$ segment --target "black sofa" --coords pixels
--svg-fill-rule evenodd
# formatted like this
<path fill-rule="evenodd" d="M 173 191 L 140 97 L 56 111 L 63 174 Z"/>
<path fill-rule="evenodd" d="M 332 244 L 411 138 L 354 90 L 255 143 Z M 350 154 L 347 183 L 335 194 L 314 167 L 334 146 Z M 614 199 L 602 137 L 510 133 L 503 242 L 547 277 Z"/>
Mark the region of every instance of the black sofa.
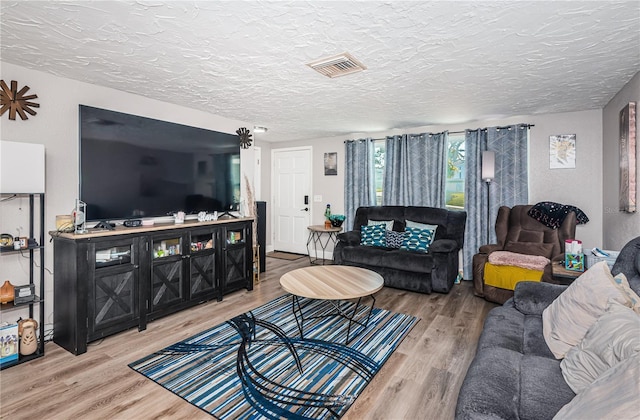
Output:
<path fill-rule="evenodd" d="M 463 245 L 466 220 L 466 211 L 450 211 L 438 208 L 411 206 L 376 206 L 357 208 L 353 230 L 339 234 L 333 255 L 335 264 L 356 266 L 372 270 L 383 276 L 385 286 L 425 293 L 437 292 L 449 293 L 458 274 L 459 260 L 458 254 Z M 393 231 L 404 231 L 406 220 L 426 224 L 437 225 L 435 237 L 427 253 L 360 245 L 360 237 L 361 227 L 367 225 L 369 220 L 384 221 L 394 220 Z"/>
<path fill-rule="evenodd" d="M 560 363 L 549 349 L 543 336 L 542 311 L 568 287 L 554 284 L 528 281 L 517 284 L 512 298 L 499 307 L 492 309 L 485 320 L 484 328 L 479 340 L 476 355 L 469 368 L 459 393 L 456 410 L 456 420 L 485 419 L 552 419 L 557 412 L 574 398 L 575 394 L 563 378 Z M 640 236 L 626 244 L 620 253 L 611 271 L 614 276 L 624 272 L 633 291 L 640 294 Z"/>

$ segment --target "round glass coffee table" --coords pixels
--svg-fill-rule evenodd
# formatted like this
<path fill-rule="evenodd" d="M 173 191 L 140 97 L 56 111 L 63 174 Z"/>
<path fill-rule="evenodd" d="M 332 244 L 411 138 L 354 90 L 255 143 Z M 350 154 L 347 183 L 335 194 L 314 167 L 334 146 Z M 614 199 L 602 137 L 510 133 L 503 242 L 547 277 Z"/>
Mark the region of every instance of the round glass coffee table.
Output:
<path fill-rule="evenodd" d="M 380 290 L 384 284 L 382 276 L 370 270 L 357 267 L 330 265 L 325 266 L 314 266 L 297 269 L 284 274 L 280 279 L 281 286 L 292 295 L 292 309 L 301 337 L 304 338 L 304 321 L 315 318 L 334 316 L 344 317 L 348 322 L 346 344 L 350 343 L 350 334 L 353 323 L 365 327 L 367 327 L 375 301 L 374 294 Z M 300 298 L 325 300 L 331 303 L 335 311 L 323 315 L 305 318 Z M 355 318 L 361 307 L 365 306 L 362 302 L 363 298 L 371 298 L 371 304 L 365 317 Z M 357 299 L 355 305 L 352 309 L 347 305 L 342 305 L 342 300 Z"/>

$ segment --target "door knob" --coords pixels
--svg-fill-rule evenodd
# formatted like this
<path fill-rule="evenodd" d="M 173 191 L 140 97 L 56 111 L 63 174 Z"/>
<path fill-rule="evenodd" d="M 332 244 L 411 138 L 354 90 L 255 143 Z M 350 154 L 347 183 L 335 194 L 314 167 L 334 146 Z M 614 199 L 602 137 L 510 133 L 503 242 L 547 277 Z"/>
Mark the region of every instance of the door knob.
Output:
<path fill-rule="evenodd" d="M 309 208 L 307 207 L 303 209 L 300 210 L 303 211 L 309 211 Z"/>

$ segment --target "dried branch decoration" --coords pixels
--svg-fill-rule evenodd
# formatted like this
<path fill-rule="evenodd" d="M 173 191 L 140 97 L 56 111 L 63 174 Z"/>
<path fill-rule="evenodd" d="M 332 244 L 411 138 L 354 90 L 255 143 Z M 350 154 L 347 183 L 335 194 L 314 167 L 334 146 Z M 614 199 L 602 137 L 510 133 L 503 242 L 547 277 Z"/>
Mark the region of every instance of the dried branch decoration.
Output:
<path fill-rule="evenodd" d="M 247 216 L 254 218 L 252 225 L 253 231 L 253 244 L 254 248 L 257 244 L 257 228 L 256 207 L 256 203 L 251 184 L 247 176 L 245 174 L 244 178 L 247 198 L 246 202 L 247 212 Z"/>

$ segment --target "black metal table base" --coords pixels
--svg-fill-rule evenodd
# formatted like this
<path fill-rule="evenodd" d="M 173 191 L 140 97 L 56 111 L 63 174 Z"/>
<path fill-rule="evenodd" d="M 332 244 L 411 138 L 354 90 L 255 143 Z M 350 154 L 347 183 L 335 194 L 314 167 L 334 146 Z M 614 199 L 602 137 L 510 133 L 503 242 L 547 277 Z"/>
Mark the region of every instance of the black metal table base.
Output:
<path fill-rule="evenodd" d="M 348 320 L 347 333 L 345 345 L 351 342 L 350 335 L 353 324 L 356 324 L 365 328 L 367 327 L 375 302 L 375 297 L 371 295 L 358 298 L 358 299 L 352 311 L 347 308 L 345 311 L 342 307 L 343 300 L 325 300 L 332 304 L 335 310 L 334 312 L 315 316 L 305 317 L 302 305 L 300 303 L 300 298 L 297 296 L 292 294 L 292 311 L 298 327 L 301 338 L 304 338 L 304 321 L 306 320 L 329 317 L 339 316 Z M 363 298 L 369 297 L 372 301 L 366 316 L 366 320 L 360 319 L 355 319 L 356 315 L 361 307 L 367 307 L 362 302 Z"/>
<path fill-rule="evenodd" d="M 310 230 L 307 242 L 306 244 L 310 262 L 311 265 L 325 265 L 326 261 L 325 255 L 327 246 L 331 242 L 335 245 L 337 238 L 337 232 L 331 231 L 324 231 Z M 320 245 L 322 257 L 319 257 L 318 245 Z M 327 235 L 324 241 L 322 237 L 323 233 Z M 313 245 L 313 251 L 314 257 L 312 257 L 312 250 L 310 245 Z"/>

